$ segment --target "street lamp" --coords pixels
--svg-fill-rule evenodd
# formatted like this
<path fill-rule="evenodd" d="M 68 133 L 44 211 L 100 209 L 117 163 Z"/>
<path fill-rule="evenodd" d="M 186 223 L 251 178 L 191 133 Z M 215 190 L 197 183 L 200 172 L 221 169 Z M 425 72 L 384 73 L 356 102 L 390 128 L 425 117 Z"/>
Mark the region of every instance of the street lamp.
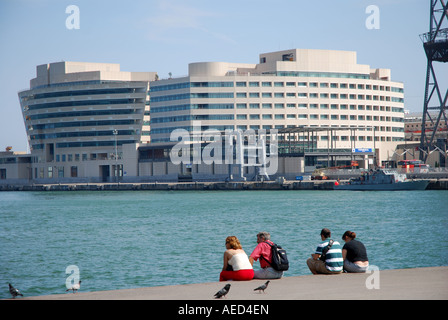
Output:
<path fill-rule="evenodd" d="M 117 140 L 118 130 L 114 128 L 113 133 L 115 141 L 115 163 L 116 161 L 115 169 L 115 173 L 116 181 L 118 184 L 118 157 L 117 144 Z"/>

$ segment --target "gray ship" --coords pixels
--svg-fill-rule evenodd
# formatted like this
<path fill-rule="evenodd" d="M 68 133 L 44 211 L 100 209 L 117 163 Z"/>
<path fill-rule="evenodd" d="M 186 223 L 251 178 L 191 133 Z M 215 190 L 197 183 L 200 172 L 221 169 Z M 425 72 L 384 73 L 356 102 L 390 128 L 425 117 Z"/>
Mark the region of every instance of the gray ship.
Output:
<path fill-rule="evenodd" d="M 409 180 L 405 175 L 392 170 L 378 169 L 378 170 L 367 173 L 356 179 L 351 179 L 345 183 L 336 182 L 334 186 L 334 190 L 353 190 L 364 191 L 373 190 L 382 191 L 405 190 L 425 190 L 429 183 L 427 180 Z"/>

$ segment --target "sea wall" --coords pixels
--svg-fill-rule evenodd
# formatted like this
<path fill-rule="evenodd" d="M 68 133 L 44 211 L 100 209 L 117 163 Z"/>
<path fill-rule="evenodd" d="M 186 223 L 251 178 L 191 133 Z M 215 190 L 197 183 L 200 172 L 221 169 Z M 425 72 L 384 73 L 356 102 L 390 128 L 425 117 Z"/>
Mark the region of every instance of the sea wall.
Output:
<path fill-rule="evenodd" d="M 158 190 L 162 191 L 177 190 L 333 190 L 335 180 L 316 180 L 312 181 L 286 181 L 244 182 L 188 182 L 166 183 L 94 183 L 62 184 L 52 184 L 6 185 L 0 185 L 0 191 L 94 191 L 113 190 L 117 191 L 134 190 Z M 448 179 L 441 179 L 439 180 L 431 180 L 426 190 L 448 190 Z"/>

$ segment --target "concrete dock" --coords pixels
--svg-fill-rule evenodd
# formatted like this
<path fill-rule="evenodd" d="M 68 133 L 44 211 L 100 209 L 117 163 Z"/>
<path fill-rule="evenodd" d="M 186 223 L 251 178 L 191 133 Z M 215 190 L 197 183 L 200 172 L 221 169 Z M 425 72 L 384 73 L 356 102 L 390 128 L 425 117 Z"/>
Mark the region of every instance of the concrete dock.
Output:
<path fill-rule="evenodd" d="M 448 266 L 436 267 L 407 269 L 375 270 L 365 274 L 309 275 L 290 277 L 286 276 L 278 280 L 271 280 L 265 293 L 253 290 L 266 281 L 264 280 L 215 282 L 195 284 L 169 286 L 151 287 L 94 292 L 82 292 L 88 290 L 88 283 L 83 283 L 80 291 L 76 293 L 67 293 L 43 296 L 18 298 L 15 300 L 214 300 L 213 295 L 227 283 L 231 283 L 231 288 L 225 300 L 229 302 L 233 300 L 366 300 L 448 300 Z"/>
<path fill-rule="evenodd" d="M 296 181 L 287 180 L 283 182 L 270 181 L 220 182 L 159 182 L 137 183 L 83 183 L 61 184 L 32 184 L 26 185 L 0 184 L 0 191 L 135 191 L 139 190 L 158 191 L 192 191 L 233 190 L 235 191 L 240 190 L 334 190 L 335 180 L 326 180 Z M 431 179 L 426 190 L 448 190 L 448 179 Z"/>

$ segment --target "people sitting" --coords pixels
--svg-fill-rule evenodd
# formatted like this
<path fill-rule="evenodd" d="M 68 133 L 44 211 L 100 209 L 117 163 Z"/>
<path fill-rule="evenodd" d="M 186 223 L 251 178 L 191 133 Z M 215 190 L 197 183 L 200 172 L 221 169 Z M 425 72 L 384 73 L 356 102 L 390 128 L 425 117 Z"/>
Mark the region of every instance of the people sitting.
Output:
<path fill-rule="evenodd" d="M 369 264 L 366 249 L 363 243 L 355 239 L 356 237 L 356 233 L 351 231 L 347 231 L 343 234 L 342 239 L 346 242 L 342 249 L 342 256 L 344 260 L 344 269 L 346 272 L 361 273 L 368 271 Z"/>
<path fill-rule="evenodd" d="M 270 234 L 267 232 L 261 232 L 257 234 L 257 242 L 258 244 L 249 257 L 249 260 L 252 266 L 254 262 L 260 259 L 260 265 L 261 269 L 254 272 L 254 279 L 280 279 L 283 275 L 283 271 L 278 271 L 271 267 L 272 259 L 272 255 L 271 246 L 267 243 L 274 244 L 270 240 Z"/>
<path fill-rule="evenodd" d="M 249 259 L 244 251 L 240 242 L 236 236 L 228 236 L 225 243 L 226 249 L 224 253 L 223 264 L 222 270 L 220 274 L 220 281 L 225 281 L 230 280 L 241 281 L 252 280 L 254 276 L 254 271 L 252 265 L 249 261 Z"/>
<path fill-rule="evenodd" d="M 331 239 L 331 231 L 326 228 L 322 229 L 320 234 L 322 242 L 318 245 L 314 254 L 311 254 L 311 258 L 307 259 L 307 264 L 310 270 L 314 274 L 339 274 L 343 272 L 343 264 L 342 251 L 340 243 Z"/>

